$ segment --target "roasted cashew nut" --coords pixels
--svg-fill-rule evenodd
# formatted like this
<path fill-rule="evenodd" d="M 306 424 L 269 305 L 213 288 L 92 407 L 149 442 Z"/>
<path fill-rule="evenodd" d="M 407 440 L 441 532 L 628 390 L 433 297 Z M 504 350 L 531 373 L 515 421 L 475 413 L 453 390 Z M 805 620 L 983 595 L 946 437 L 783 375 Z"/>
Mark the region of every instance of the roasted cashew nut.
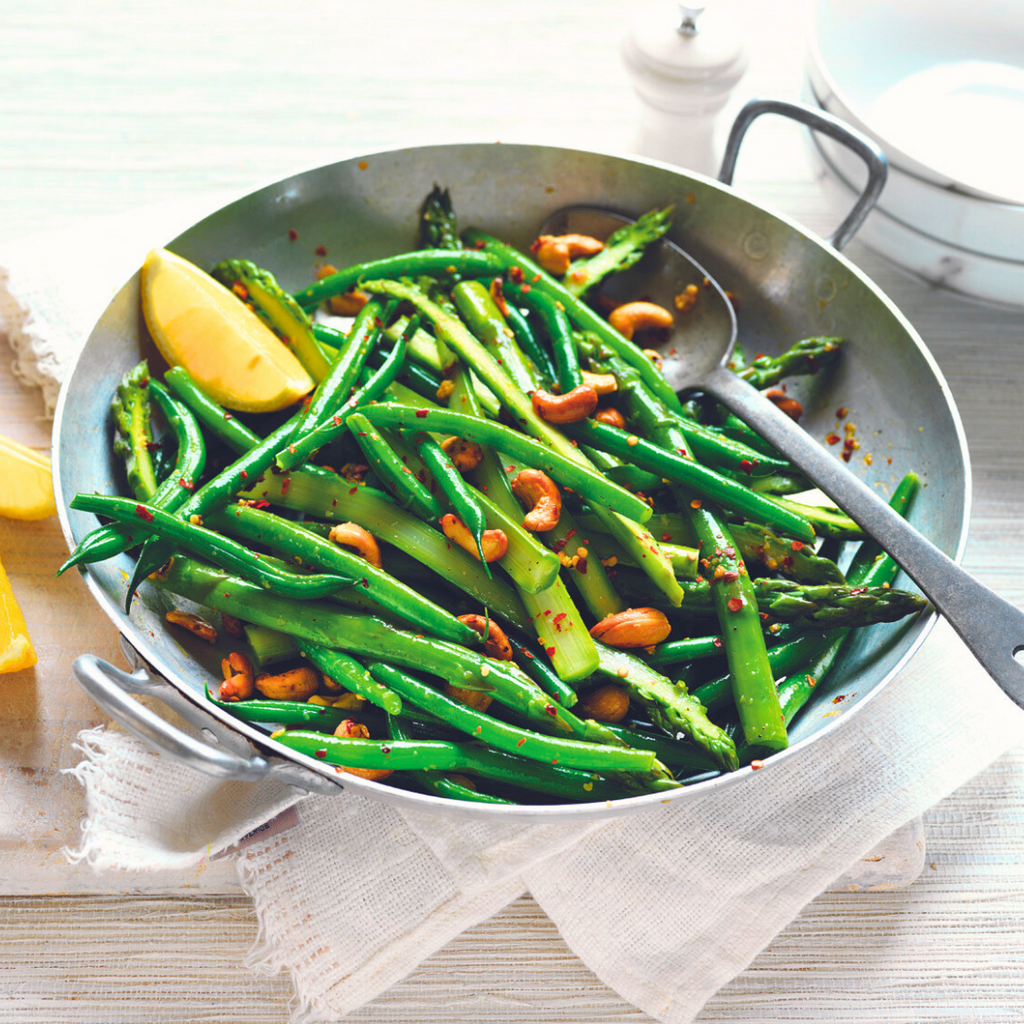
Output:
<path fill-rule="evenodd" d="M 269 699 L 293 701 L 305 701 L 316 692 L 319 686 L 319 675 L 312 667 L 303 666 L 274 675 L 266 674 L 255 677 L 255 688 L 265 697 Z"/>
<path fill-rule="evenodd" d="M 334 732 L 334 736 L 340 738 L 348 738 L 367 739 L 371 737 L 366 726 L 351 719 L 346 719 L 338 725 Z M 341 771 L 371 780 L 381 780 L 392 774 L 393 769 L 365 768 L 338 766 Z"/>
<path fill-rule="evenodd" d="M 594 255 L 604 249 L 604 243 L 592 237 L 578 234 L 568 234 L 559 236 L 542 235 L 532 243 L 530 250 L 541 267 L 552 275 L 561 276 L 567 272 L 571 261 L 577 257 Z"/>
<path fill-rule="evenodd" d="M 355 553 L 372 565 L 378 568 L 382 568 L 382 560 L 379 546 L 375 538 L 361 526 L 351 522 L 346 522 L 333 526 L 329 534 L 329 540 L 338 545 L 353 549 Z"/>
<path fill-rule="evenodd" d="M 545 532 L 556 527 L 560 517 L 562 503 L 560 491 L 552 479 L 541 471 L 534 469 L 523 469 L 511 482 L 511 488 L 516 497 L 520 499 L 529 510 L 523 521 L 523 527 L 532 532 Z"/>
<path fill-rule="evenodd" d="M 339 316 L 356 316 L 369 301 L 370 296 L 366 293 L 357 290 L 331 297 L 327 302 L 332 313 Z"/>
<path fill-rule="evenodd" d="M 574 710 L 581 717 L 604 722 L 620 722 L 629 711 L 630 699 L 623 686 L 612 683 L 608 683 L 593 690 L 581 697 Z"/>
<path fill-rule="evenodd" d="M 196 614 L 173 609 L 165 613 L 165 621 L 177 625 L 187 630 L 208 643 L 215 643 L 218 637 L 216 629 L 208 622 Z"/>
<path fill-rule="evenodd" d="M 600 396 L 612 393 L 618 390 L 618 381 L 614 374 L 598 374 L 586 371 L 581 371 L 584 385 L 591 388 Z"/>
<path fill-rule="evenodd" d="M 441 443 L 441 447 L 449 457 L 456 468 L 462 473 L 470 472 L 478 467 L 483 458 L 483 449 L 478 443 L 468 441 L 456 436 L 445 438 Z"/>
<path fill-rule="evenodd" d="M 605 617 L 590 630 L 590 635 L 596 640 L 614 648 L 635 648 L 652 646 L 665 640 L 671 631 L 671 626 L 666 616 L 658 609 L 646 607 L 628 609 Z"/>
<path fill-rule="evenodd" d="M 764 392 L 765 397 L 771 401 L 782 411 L 795 421 L 798 421 L 803 412 L 803 408 L 800 402 L 787 396 L 784 390 L 780 388 L 772 388 Z"/>
<path fill-rule="evenodd" d="M 480 557 L 475 539 L 470 531 L 460 519 L 451 512 L 441 518 L 440 522 L 442 531 L 447 538 L 460 546 L 479 561 Z M 507 552 L 508 542 L 505 533 L 497 528 L 482 532 L 482 546 L 485 562 L 489 563 L 499 559 Z"/>
<path fill-rule="evenodd" d="M 250 659 L 240 652 L 231 652 L 227 658 L 222 659 L 221 666 L 224 679 L 219 688 L 219 700 L 234 702 L 251 699 L 254 693 L 254 672 Z"/>
<path fill-rule="evenodd" d="M 619 306 L 611 312 L 608 319 L 611 326 L 629 341 L 637 331 L 655 329 L 665 329 L 671 327 L 674 321 L 672 313 L 663 307 L 650 302 L 638 301 Z"/>
<path fill-rule="evenodd" d="M 595 413 L 593 418 L 597 421 L 621 429 L 625 429 L 626 425 L 626 421 L 622 413 L 617 409 L 611 406 L 607 406 L 598 409 Z"/>
<path fill-rule="evenodd" d="M 458 615 L 458 620 L 472 629 L 484 638 L 484 651 L 486 656 L 495 660 L 506 661 L 513 661 L 513 651 L 510 643 L 504 632 L 493 620 L 478 614 L 470 614 Z"/>
<path fill-rule="evenodd" d="M 532 393 L 532 403 L 536 414 L 547 422 L 554 424 L 562 424 L 578 422 L 588 417 L 595 411 L 598 401 L 598 394 L 594 389 L 584 385 L 575 388 L 565 394 L 557 395 L 539 389 Z"/>

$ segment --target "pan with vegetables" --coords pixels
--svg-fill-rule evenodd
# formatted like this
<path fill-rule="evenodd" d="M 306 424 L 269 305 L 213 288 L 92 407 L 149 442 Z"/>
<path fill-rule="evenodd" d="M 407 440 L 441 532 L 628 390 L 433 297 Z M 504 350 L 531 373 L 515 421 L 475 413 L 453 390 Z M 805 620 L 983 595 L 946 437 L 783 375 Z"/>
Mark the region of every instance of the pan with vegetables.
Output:
<path fill-rule="evenodd" d="M 743 782 L 800 751 L 810 764 L 815 742 L 886 684 L 923 641 L 934 615 L 893 564 L 766 442 L 704 395 L 676 395 L 659 369 L 663 320 L 683 326 L 706 286 L 703 280 L 670 281 L 672 302 L 650 302 L 666 285 L 649 277 L 661 236 L 683 244 L 733 297 L 740 338 L 733 370 L 761 388 L 954 559 L 964 544 L 970 482 L 960 422 L 934 361 L 897 309 L 832 247 L 724 185 L 644 161 L 546 147 L 471 145 L 392 151 L 304 173 L 237 201 L 156 251 L 105 312 L 65 384 L 56 422 L 58 501 L 75 565 L 145 665 L 132 674 L 83 658 L 78 678 L 117 718 L 209 772 L 250 779 L 278 770 L 312 788 L 350 787 L 383 800 L 455 813 L 540 817 L 618 813 Z M 195 740 L 138 714 L 123 691 L 167 679 L 188 715 L 256 744 L 243 752 Z M 614 206 L 638 224 L 608 239 L 538 236 L 548 214 L 573 204 Z"/>

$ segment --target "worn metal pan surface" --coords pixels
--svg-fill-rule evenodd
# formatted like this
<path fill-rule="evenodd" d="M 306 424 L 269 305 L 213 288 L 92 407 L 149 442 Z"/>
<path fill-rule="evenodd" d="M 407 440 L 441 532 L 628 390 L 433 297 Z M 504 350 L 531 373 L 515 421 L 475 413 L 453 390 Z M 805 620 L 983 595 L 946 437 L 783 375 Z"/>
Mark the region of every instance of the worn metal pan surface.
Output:
<path fill-rule="evenodd" d="M 415 245 L 420 203 L 436 182 L 450 189 L 461 226 L 478 226 L 526 247 L 547 215 L 568 204 L 602 205 L 633 215 L 671 203 L 677 208 L 671 235 L 739 299 L 739 338 L 747 353 L 776 352 L 798 338 L 819 334 L 841 335 L 849 341 L 838 369 L 809 378 L 793 391 L 806 409 L 803 424 L 822 443 L 837 427 L 836 408 L 843 407 L 861 445 L 848 467 L 885 494 L 911 469 L 920 474 L 924 487 L 911 515 L 912 524 L 958 561 L 966 540 L 971 476 L 958 413 L 937 365 L 907 320 L 868 278 L 822 239 L 723 184 L 656 163 L 597 153 L 527 145 L 463 144 L 392 150 L 313 169 L 261 189 L 216 212 L 172 240 L 152 239 L 204 267 L 228 257 L 246 257 L 272 270 L 285 287 L 296 291 L 310 282 L 319 245 L 337 265 L 388 255 Z M 254 742 L 270 764 L 298 765 L 328 781 L 392 803 L 462 815 L 584 818 L 650 807 L 666 799 L 661 794 L 606 804 L 515 808 L 457 804 L 347 776 L 279 746 L 261 731 L 231 718 L 203 701 L 205 683 L 219 678 L 220 649 L 186 645 L 163 625 L 169 597 L 144 584 L 128 616 L 121 609 L 131 562 L 127 555 L 93 566 L 85 575 L 90 590 L 131 645 L 190 703 Z M 55 422 L 55 475 L 61 522 L 71 546 L 97 524 L 94 517 L 66 508 L 76 491 L 119 491 L 119 471 L 110 454 L 109 400 L 120 375 L 144 356 L 163 367 L 141 320 L 137 274 L 118 293 L 92 332 L 64 385 Z M 913 621 L 875 627 L 853 643 L 792 728 L 792 747 L 769 760 L 766 767 L 800 755 L 811 765 L 814 744 L 879 691 L 918 648 L 935 620 L 927 614 Z M 728 785 L 751 784 L 750 768 L 678 790 L 668 802 L 684 801 Z M 261 774 L 264 757 L 250 761 L 250 776 Z"/>

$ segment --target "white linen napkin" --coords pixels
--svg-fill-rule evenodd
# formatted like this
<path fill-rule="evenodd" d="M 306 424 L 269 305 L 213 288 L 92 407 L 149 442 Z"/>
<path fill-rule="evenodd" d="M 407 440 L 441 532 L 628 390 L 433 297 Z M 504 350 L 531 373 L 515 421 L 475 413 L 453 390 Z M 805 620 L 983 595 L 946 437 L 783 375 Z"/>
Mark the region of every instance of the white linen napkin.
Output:
<path fill-rule="evenodd" d="M 227 783 L 200 775 L 115 729 L 95 729 L 80 736 L 81 762 L 71 770 L 83 782 L 86 814 L 80 848 L 70 854 L 105 870 L 141 871 L 189 865 L 230 850 L 260 919 L 260 938 L 248 961 L 257 971 L 290 971 L 297 995 L 292 1020 L 302 1023 L 340 1018 L 392 985 L 447 941 L 529 890 L 585 965 L 620 995 L 660 1021 L 684 1024 L 814 898 L 885 837 L 962 784 L 1024 737 L 1024 715 L 996 687 L 942 623 L 908 668 L 887 688 L 822 742 L 719 794 L 602 822 L 524 826 L 408 813 L 354 795 L 310 796 L 282 782 Z M 109 297 L 151 249 L 212 205 L 183 204 L 0 247 L 0 332 L 14 345 L 22 378 L 43 387 L 51 409 L 63 368 Z M 77 267 L 73 283 L 61 279 L 60 265 Z"/>

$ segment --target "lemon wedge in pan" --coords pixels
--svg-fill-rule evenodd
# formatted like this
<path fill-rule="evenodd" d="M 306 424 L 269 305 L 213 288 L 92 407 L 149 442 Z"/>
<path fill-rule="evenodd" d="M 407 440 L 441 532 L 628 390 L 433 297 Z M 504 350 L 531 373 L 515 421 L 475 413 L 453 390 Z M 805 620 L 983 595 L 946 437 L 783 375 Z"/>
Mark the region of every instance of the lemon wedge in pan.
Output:
<path fill-rule="evenodd" d="M 0 516 L 24 520 L 41 519 L 56 513 L 50 460 L 13 440 L 0 437 Z"/>
<path fill-rule="evenodd" d="M 205 392 L 226 408 L 244 412 L 270 412 L 292 405 L 314 388 L 314 382 L 284 343 L 232 292 L 190 262 L 164 249 L 156 249 L 145 259 L 141 276 L 142 307 L 146 324 L 161 355 L 171 366 L 182 365 Z"/>

